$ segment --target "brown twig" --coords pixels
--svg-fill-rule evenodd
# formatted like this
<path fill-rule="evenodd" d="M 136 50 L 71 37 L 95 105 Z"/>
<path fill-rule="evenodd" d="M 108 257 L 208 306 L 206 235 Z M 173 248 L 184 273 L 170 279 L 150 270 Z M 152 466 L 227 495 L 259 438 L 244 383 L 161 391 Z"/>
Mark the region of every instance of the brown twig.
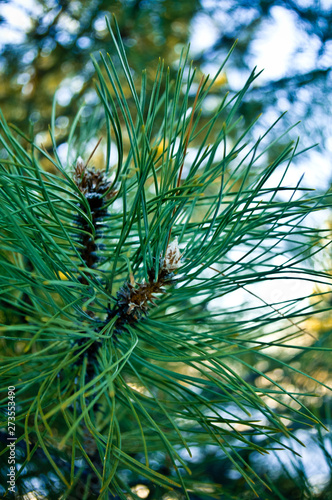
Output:
<path fill-rule="evenodd" d="M 165 286 L 173 283 L 174 272 L 181 266 L 181 255 L 176 238 L 167 248 L 165 258 L 160 257 L 159 262 L 159 270 L 157 278 L 155 276 L 155 268 L 148 269 L 148 281 L 139 282 L 135 282 L 134 277 L 130 272 L 130 282 L 127 280 L 117 293 L 117 305 L 109 314 L 107 321 L 116 315 L 118 316 L 115 326 L 115 332 L 120 333 L 126 325 L 135 323 L 148 314 L 150 307 L 156 305 L 155 300 L 157 300 L 156 294 L 160 294 L 165 293 Z"/>
<path fill-rule="evenodd" d="M 97 143 L 95 147 L 89 157 L 85 165 L 85 169 L 87 167 L 90 161 L 93 156 L 99 145 L 102 140 L 102 138 L 100 138 Z"/>

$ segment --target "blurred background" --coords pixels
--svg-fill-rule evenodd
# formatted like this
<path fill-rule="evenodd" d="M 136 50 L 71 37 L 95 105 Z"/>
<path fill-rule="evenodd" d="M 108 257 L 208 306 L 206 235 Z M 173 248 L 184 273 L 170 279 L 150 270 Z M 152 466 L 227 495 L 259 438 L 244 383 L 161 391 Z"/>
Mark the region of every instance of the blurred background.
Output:
<path fill-rule="evenodd" d="M 302 145 L 309 146 L 317 142 L 321 145 L 312 154 L 311 160 L 317 168 L 308 169 L 308 177 L 323 189 L 329 186 L 331 175 L 328 166 L 332 148 L 331 88 L 332 38 L 332 0 L 267 1 L 263 0 L 183 0 L 179 2 L 174 0 L 75 1 L 6 0 L 1 2 L 0 23 L 0 103 L 2 111 L 8 120 L 26 129 L 28 120 L 36 122 L 35 131 L 47 130 L 54 91 L 58 88 L 57 98 L 59 105 L 57 126 L 65 133 L 80 101 L 84 100 L 88 105 L 84 112 L 87 118 L 96 100 L 92 78 L 94 71 L 89 54 L 111 49 L 110 37 L 106 28 L 105 15 L 112 13 L 116 15 L 131 65 L 137 74 L 146 67 L 153 74 L 160 56 L 172 68 L 176 67 L 181 49 L 190 41 L 190 55 L 199 71 L 210 74 L 215 72 L 236 39 L 238 43 L 224 74 L 218 81 L 222 91 L 240 89 L 254 66 L 264 71 L 246 98 L 242 111 L 247 122 L 262 112 L 261 127 L 277 118 L 283 111 L 288 111 L 287 121 L 292 124 L 302 120 L 295 133 L 302 135 Z M 216 103 L 211 95 L 210 106 L 214 107 Z M 215 91 L 217 97 L 220 90 L 216 84 Z"/>
<path fill-rule="evenodd" d="M 130 64 L 138 81 L 142 70 L 146 67 L 152 81 L 159 57 L 175 72 L 182 48 L 190 42 L 190 56 L 199 73 L 214 75 L 234 42 L 238 40 L 236 48 L 222 73 L 217 80 L 203 110 L 206 117 L 215 109 L 226 92 L 240 90 L 254 67 L 263 72 L 246 95 L 240 110 L 246 125 L 261 114 L 260 120 L 252 133 L 257 139 L 283 112 L 288 111 L 272 132 L 278 136 L 289 127 L 300 121 L 289 133 L 286 141 L 301 136 L 301 149 L 317 146 L 297 158 L 287 175 L 289 184 L 296 185 L 304 172 L 303 185 L 323 192 L 330 189 L 332 178 L 332 102 L 331 97 L 332 75 L 332 0 L 122 0 L 57 1 L 53 0 L 3 0 L 0 4 L 0 107 L 6 119 L 27 133 L 31 122 L 39 142 L 46 148 L 50 146 L 47 130 L 51 114 L 53 95 L 57 89 L 57 112 L 56 127 L 59 156 L 66 156 L 68 131 L 79 108 L 85 102 L 81 117 L 87 124 L 94 114 L 98 99 L 93 83 L 94 69 L 89 55 L 112 50 L 110 36 L 106 28 L 105 15 L 114 13 L 118 21 Z M 329 431 L 303 430 L 299 424 L 298 435 L 308 448 L 295 450 L 302 455 L 296 459 L 285 453 L 262 460 L 257 456 L 246 457 L 256 468 L 274 478 L 270 498 L 291 499 L 318 498 L 323 500 L 331 498 L 332 439 Z M 224 485 L 229 495 L 221 498 L 251 498 L 239 474 L 220 456 L 215 456 L 212 449 L 194 451 L 191 466 L 193 473 Z M 315 285 L 294 281 L 293 285 L 279 283 L 271 290 L 264 290 L 266 301 L 271 302 L 305 293 L 303 287 L 308 286 L 309 295 Z M 328 385 L 332 385 L 329 353 L 310 353 L 316 371 L 314 376 Z M 320 397 L 306 402 L 313 413 L 329 424 L 331 403 L 327 390 L 322 389 Z M 326 303 L 327 313 L 311 320 L 310 331 L 324 340 L 331 332 L 332 324 L 328 311 L 331 304 Z M 147 485 L 136 485 L 136 478 L 129 478 L 139 498 L 153 498 Z M 284 383 L 288 376 L 279 367 L 267 366 L 263 369 Z M 310 380 L 300 376 L 297 380 L 298 388 L 311 391 Z M 306 355 L 299 354 L 296 361 L 299 370 L 306 364 Z M 313 221 L 331 228 L 331 217 L 327 212 L 325 220 Z M 321 266 L 330 266 L 331 256 L 327 251 Z M 30 493 L 34 490 L 34 471 L 25 480 L 31 483 Z M 168 494 L 163 499 L 182 498 Z M 45 474 L 45 489 L 49 477 Z"/>
<path fill-rule="evenodd" d="M 282 112 L 288 112 L 281 126 L 283 130 L 301 120 L 291 138 L 300 135 L 302 148 L 318 143 L 317 147 L 301 159 L 301 173 L 305 172 L 305 184 L 311 187 L 326 190 L 331 184 L 332 122 L 330 90 L 332 81 L 332 0 L 265 1 L 225 0 L 143 0 L 105 1 L 101 0 L 77 1 L 5 0 L 0 3 L 0 106 L 7 120 L 26 130 L 28 121 L 35 123 L 35 133 L 46 132 L 49 123 L 53 96 L 56 89 L 58 106 L 57 115 L 58 140 L 60 147 L 80 103 L 86 102 L 82 117 L 88 121 L 98 100 L 93 87 L 94 70 L 89 54 L 111 50 L 110 37 L 106 28 L 105 15 L 112 13 L 116 15 L 130 63 L 138 77 L 144 68 L 153 76 L 159 56 L 172 68 L 176 69 L 181 49 L 190 42 L 190 55 L 199 72 L 213 75 L 237 38 L 238 43 L 224 73 L 218 80 L 206 106 L 213 110 L 226 90 L 240 90 L 254 66 L 263 72 L 245 98 L 241 111 L 249 124 L 257 115 L 262 114 L 256 134 L 262 133 Z M 277 126 L 274 133 L 279 133 L 281 129 Z M 40 140 L 48 140 L 41 135 Z"/>

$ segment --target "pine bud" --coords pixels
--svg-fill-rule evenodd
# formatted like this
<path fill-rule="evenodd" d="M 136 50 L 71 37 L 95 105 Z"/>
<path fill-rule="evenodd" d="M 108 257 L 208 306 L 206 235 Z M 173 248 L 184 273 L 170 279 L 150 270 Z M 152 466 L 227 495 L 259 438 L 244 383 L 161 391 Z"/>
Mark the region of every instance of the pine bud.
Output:
<path fill-rule="evenodd" d="M 167 270 L 168 272 L 172 272 L 179 268 L 181 264 L 181 257 L 182 255 L 179 248 L 178 241 L 178 237 L 176 237 L 167 247 L 165 256 L 163 264 L 163 269 Z"/>

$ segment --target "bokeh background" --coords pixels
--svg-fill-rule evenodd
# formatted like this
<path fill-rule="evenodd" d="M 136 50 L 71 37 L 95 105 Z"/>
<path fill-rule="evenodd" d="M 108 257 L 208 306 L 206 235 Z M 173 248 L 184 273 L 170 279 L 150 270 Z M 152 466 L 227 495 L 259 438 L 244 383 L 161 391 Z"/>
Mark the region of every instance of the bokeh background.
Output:
<path fill-rule="evenodd" d="M 282 123 L 283 130 L 301 120 L 292 136 L 300 135 L 302 148 L 320 144 L 299 161 L 305 176 L 305 183 L 310 187 L 326 190 L 331 184 L 332 122 L 330 90 L 332 81 L 332 0 L 265 1 L 227 0 L 168 0 L 104 1 L 100 0 L 76 1 L 5 0 L 0 3 L 0 106 L 8 121 L 26 129 L 28 121 L 35 123 L 35 133 L 48 131 L 53 95 L 57 88 L 58 115 L 57 124 L 60 147 L 80 103 L 86 102 L 83 117 L 88 121 L 98 100 L 93 87 L 94 70 L 89 54 L 111 50 L 110 37 L 106 28 L 105 15 L 112 13 L 116 15 L 131 65 L 138 76 L 144 68 L 153 75 L 159 56 L 172 68 L 176 68 L 181 50 L 187 43 L 191 44 L 190 55 L 199 71 L 208 74 L 214 74 L 236 39 L 237 45 L 224 74 L 220 77 L 208 102 L 211 109 L 217 106 L 221 92 L 240 89 L 254 66 L 264 71 L 246 97 L 241 110 L 248 123 L 259 114 L 263 114 L 255 134 L 260 133 L 282 113 L 288 111 Z"/>
<path fill-rule="evenodd" d="M 66 158 L 69 128 L 80 106 L 85 103 L 81 116 L 83 123 L 92 119 L 98 100 L 93 81 L 94 69 L 89 55 L 112 50 L 110 36 L 106 28 L 105 15 L 115 13 L 130 63 L 137 81 L 145 67 L 152 80 L 159 58 L 163 58 L 172 71 L 176 71 L 181 49 L 190 42 L 190 56 L 199 73 L 214 74 L 236 40 L 237 45 L 223 72 L 218 78 L 203 110 L 206 117 L 215 109 L 226 92 L 240 90 L 254 66 L 263 72 L 246 95 L 240 110 L 247 125 L 261 113 L 261 118 L 252 133 L 257 139 L 283 112 L 288 111 L 272 132 L 277 136 L 299 121 L 285 139 L 301 137 L 301 150 L 317 145 L 296 158 L 287 175 L 289 184 L 295 186 L 304 173 L 302 185 L 323 192 L 330 190 L 332 178 L 332 71 L 332 0 L 181 0 L 102 0 L 72 1 L 10 0 L 0 2 L 0 107 L 7 120 L 27 132 L 32 124 L 38 141 L 46 148 L 51 148 L 47 130 L 51 114 L 53 96 L 57 90 L 57 111 L 56 128 L 59 156 Z M 245 457 L 263 473 L 273 478 L 276 490 L 274 498 L 287 499 L 318 498 L 322 500 L 331 498 L 332 443 L 331 432 L 303 429 L 300 424 L 296 434 L 306 444 L 306 448 L 295 447 L 301 458 L 285 452 L 263 460 L 258 456 Z M 191 467 L 194 473 L 216 482 L 225 484 L 233 498 L 246 498 L 242 477 L 208 448 L 204 450 L 194 450 Z M 267 302 L 272 302 L 312 292 L 315 285 L 294 280 L 292 287 L 287 280 L 262 291 Z M 311 363 L 315 368 L 314 377 L 331 386 L 330 353 L 311 353 Z M 331 400 L 328 391 L 322 388 L 319 399 L 313 397 L 307 403 L 313 412 L 330 425 Z M 325 338 L 331 333 L 332 323 L 328 310 L 331 304 L 327 302 L 325 312 L 307 325 L 317 338 Z M 287 385 L 287 375 L 280 367 L 264 366 L 264 370 Z M 241 289 L 222 306 L 239 306 L 244 299 Z M 311 391 L 310 380 L 299 376 L 297 382 L 298 389 Z M 133 486 L 139 498 L 149 498 L 147 486 Z M 331 214 L 326 210 L 326 218 L 310 222 L 331 227 Z M 327 251 L 322 258 L 322 266 L 331 268 L 331 254 Z M 306 356 L 297 356 L 298 369 L 305 367 Z M 31 492 L 35 491 L 34 474 L 30 475 Z M 162 499 L 181 498 L 169 494 Z"/>

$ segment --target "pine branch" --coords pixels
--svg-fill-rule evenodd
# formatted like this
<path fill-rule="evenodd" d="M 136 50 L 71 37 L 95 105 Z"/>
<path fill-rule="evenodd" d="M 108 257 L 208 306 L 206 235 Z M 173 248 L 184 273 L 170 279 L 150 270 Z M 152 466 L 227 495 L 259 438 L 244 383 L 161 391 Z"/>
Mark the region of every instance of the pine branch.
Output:
<path fill-rule="evenodd" d="M 102 230 L 105 227 L 104 220 L 107 214 L 107 206 L 106 202 L 116 196 L 116 191 L 110 190 L 112 184 L 104 173 L 93 168 L 88 168 L 80 157 L 76 164 L 73 177 L 74 182 L 86 200 L 87 204 L 80 203 L 79 207 L 83 214 L 76 217 L 76 226 L 82 231 L 78 242 L 81 246 L 81 256 L 87 267 L 93 269 L 98 261 L 98 245 L 97 240 L 102 238 L 103 234 Z M 87 284 L 86 280 L 82 282 Z"/>
<path fill-rule="evenodd" d="M 63 485 L 63 494 L 74 488 L 77 460 L 84 460 L 83 481 L 91 474 L 102 494 L 124 498 L 131 490 L 123 480 L 123 470 L 165 488 L 181 488 L 187 499 L 190 488 L 197 488 L 183 473 L 189 469 L 181 451 L 214 445 L 253 489 L 253 481 L 265 483 L 249 462 L 248 456 L 278 447 L 289 448 L 289 440 L 299 440 L 291 425 L 304 422 L 322 424 L 306 401 L 313 393 L 297 386 L 299 377 L 305 378 L 304 371 L 297 367 L 298 353 L 329 353 L 328 334 L 324 338 L 326 348 L 313 340 L 307 318 L 330 310 L 325 287 L 332 285 L 329 269 L 318 260 L 330 243 L 330 229 L 311 227 L 307 215 L 325 209 L 329 198 L 283 183 L 291 161 L 298 155 L 292 143 L 284 146 L 268 139 L 272 126 L 252 145 L 245 142 L 256 120 L 243 131 L 238 112 L 242 98 L 257 76 L 253 71 L 241 92 L 221 98 L 219 107 L 208 118 L 200 111 L 213 84 L 205 76 L 197 83 L 195 70 L 187 64 L 188 52 L 183 51 L 174 83 L 160 61 L 151 87 L 145 74 L 138 90 L 115 22 L 111 37 L 121 68 L 119 72 L 110 56 L 94 60 L 101 106 L 89 122 L 82 125 L 82 142 L 76 132 L 80 111 L 68 139 L 69 157 L 77 157 L 78 151 L 90 158 L 85 164 L 79 157 L 72 172 L 60 162 L 56 139 L 56 98 L 53 103 L 50 132 L 54 155 L 47 152 L 29 136 L 9 127 L 1 115 L 1 143 L 5 154 L 0 166 L 0 264 L 3 289 L 1 306 L 3 356 L 0 371 L 4 386 L 16 384 L 19 402 L 18 425 L 21 437 L 38 443 Z M 300 294 L 297 298 L 266 299 L 255 287 L 264 282 L 271 287 L 280 279 L 296 279 L 323 287 L 323 291 Z M 108 154 L 114 141 L 119 152 L 115 168 L 107 158 L 105 171 L 88 166 L 93 154 L 85 153 L 85 142 L 105 134 Z M 221 306 L 223 298 L 239 289 L 260 302 L 245 301 L 239 306 Z M 156 470 L 148 464 L 158 453 L 168 455 L 167 467 Z M 275 366 L 294 382 L 292 387 L 273 377 Z M 61 470 L 57 456 L 60 436 L 62 453 L 69 455 L 68 462 Z M 308 364 L 308 381 L 319 384 Z M 46 170 L 45 165 L 57 169 L 57 175 Z M 307 343 L 301 345 L 294 343 L 299 337 Z M 6 408 L 6 394 L 2 395 L 2 407 Z M 28 445 L 28 462 L 34 454 Z M 104 125 L 100 119 L 100 109 L 104 112 Z M 280 181 L 271 182 L 280 171 Z M 108 167 L 115 173 L 108 178 Z"/>

